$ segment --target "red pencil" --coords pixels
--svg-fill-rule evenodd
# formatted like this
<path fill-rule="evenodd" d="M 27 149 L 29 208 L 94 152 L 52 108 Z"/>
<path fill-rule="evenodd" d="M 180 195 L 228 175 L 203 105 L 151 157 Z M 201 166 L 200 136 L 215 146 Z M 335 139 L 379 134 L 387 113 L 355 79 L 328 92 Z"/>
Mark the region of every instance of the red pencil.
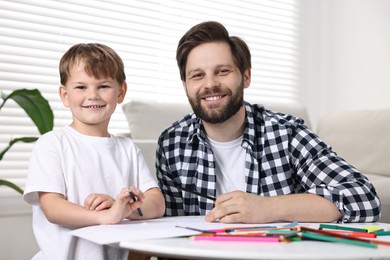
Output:
<path fill-rule="evenodd" d="M 371 238 L 375 238 L 378 236 L 374 233 L 359 232 L 351 231 L 353 232 L 347 231 L 329 230 L 328 230 L 325 232 L 339 234 L 341 235 L 353 237 Z"/>

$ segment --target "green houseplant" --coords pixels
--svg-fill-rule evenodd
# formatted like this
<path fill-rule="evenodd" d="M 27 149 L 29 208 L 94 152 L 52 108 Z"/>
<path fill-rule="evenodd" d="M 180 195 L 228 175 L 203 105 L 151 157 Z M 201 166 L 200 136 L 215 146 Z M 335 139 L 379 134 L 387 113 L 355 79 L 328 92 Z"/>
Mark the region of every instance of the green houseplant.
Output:
<path fill-rule="evenodd" d="M 31 119 L 38 129 L 40 134 L 43 134 L 53 129 L 54 121 L 54 117 L 53 112 L 48 102 L 41 94 L 39 90 L 35 89 L 20 89 L 14 91 L 8 95 L 1 94 L 2 103 L 0 105 L 0 110 L 5 104 L 7 100 L 11 99 L 15 101 L 27 114 Z M 24 142 L 28 143 L 35 142 L 39 137 L 20 137 L 11 139 L 8 145 L 4 150 L 0 151 L 0 160 L 2 160 L 5 154 L 15 143 L 20 142 Z M 23 194 L 23 190 L 15 184 L 9 181 L 4 179 L 0 179 L 0 185 L 4 185 L 9 187 L 22 194 Z"/>

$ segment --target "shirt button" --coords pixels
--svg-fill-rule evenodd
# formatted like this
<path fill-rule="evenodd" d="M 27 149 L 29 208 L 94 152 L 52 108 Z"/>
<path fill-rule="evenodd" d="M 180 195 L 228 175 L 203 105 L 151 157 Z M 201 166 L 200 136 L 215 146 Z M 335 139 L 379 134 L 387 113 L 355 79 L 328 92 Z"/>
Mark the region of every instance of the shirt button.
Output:
<path fill-rule="evenodd" d="M 209 168 L 213 168 L 214 167 L 214 163 L 213 162 L 209 162 L 208 165 Z"/>

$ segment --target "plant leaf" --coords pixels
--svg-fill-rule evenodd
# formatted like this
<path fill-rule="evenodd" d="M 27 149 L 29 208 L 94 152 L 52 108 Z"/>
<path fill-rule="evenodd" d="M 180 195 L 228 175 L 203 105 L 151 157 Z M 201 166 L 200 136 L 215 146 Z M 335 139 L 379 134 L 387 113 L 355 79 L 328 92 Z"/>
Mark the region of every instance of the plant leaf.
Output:
<path fill-rule="evenodd" d="M 14 91 L 6 97 L 3 97 L 4 100 L 2 105 L 9 99 L 13 99 L 28 115 L 32 120 L 39 130 L 40 134 L 43 134 L 53 129 L 54 121 L 54 117 L 53 112 L 48 102 L 41 94 L 39 90 L 35 89 L 30 90 L 26 89 L 20 89 Z"/>
<path fill-rule="evenodd" d="M 18 142 L 22 142 L 29 143 L 34 142 L 39 138 L 35 137 L 24 137 L 20 138 L 16 138 L 11 140 L 8 145 L 0 154 L 0 159 L 1 161 L 4 155 L 12 146 L 14 144 Z"/>
<path fill-rule="evenodd" d="M 4 185 L 9 187 L 13 189 L 19 193 L 23 195 L 24 191 L 19 187 L 13 183 L 3 179 L 0 179 L 0 185 Z"/>

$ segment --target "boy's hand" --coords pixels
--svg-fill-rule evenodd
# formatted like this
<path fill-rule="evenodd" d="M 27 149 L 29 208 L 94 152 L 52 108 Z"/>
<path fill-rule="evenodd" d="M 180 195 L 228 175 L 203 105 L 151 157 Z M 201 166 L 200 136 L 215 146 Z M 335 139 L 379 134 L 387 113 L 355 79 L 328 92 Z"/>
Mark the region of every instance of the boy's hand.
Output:
<path fill-rule="evenodd" d="M 135 217 L 137 213 L 137 209 L 143 204 L 143 200 L 145 197 L 143 193 L 138 189 L 134 187 L 129 188 L 123 188 L 119 194 L 117 195 L 116 199 L 111 208 L 106 211 L 104 223 L 107 223 L 111 224 L 118 223 L 125 218 L 132 219 L 139 219 L 139 217 Z M 137 201 L 134 201 L 131 197 L 130 192 L 133 192 L 137 197 Z M 134 217 L 130 217 L 130 215 L 133 216 Z"/>
<path fill-rule="evenodd" d="M 106 194 L 102 194 L 94 193 L 92 194 L 91 194 L 86 198 L 84 202 L 84 206 L 86 209 L 98 211 L 111 208 L 115 201 L 115 199 L 110 196 Z"/>
<path fill-rule="evenodd" d="M 130 195 L 130 207 L 131 211 L 137 211 L 139 217 L 142 217 L 143 215 L 142 211 L 140 208 L 143 203 L 143 201 L 145 198 L 145 196 L 142 191 L 135 187 L 130 187 L 128 191 Z"/>

